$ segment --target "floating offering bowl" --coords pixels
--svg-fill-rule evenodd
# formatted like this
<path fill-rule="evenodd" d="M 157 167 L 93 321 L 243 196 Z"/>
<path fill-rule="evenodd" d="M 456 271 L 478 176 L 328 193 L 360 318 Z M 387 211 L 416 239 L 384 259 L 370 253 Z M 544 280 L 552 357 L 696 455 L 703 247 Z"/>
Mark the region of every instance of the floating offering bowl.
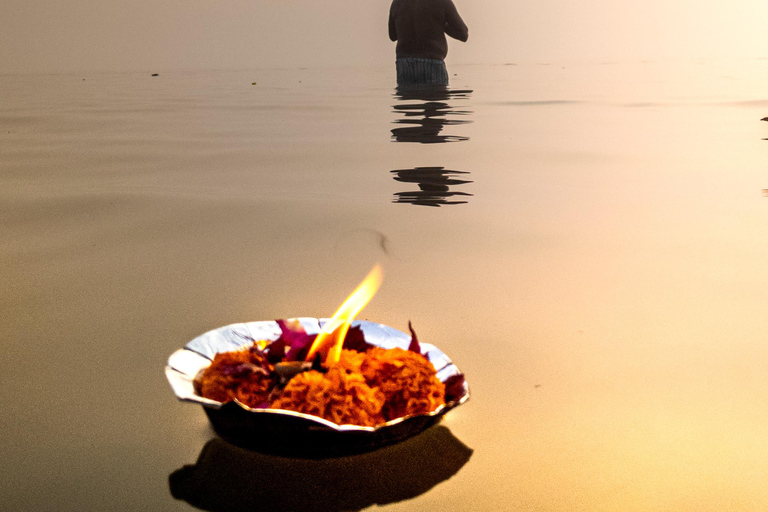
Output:
<path fill-rule="evenodd" d="M 170 356 L 165 371 L 172 390 L 180 400 L 202 405 L 215 431 L 224 438 L 240 445 L 264 451 L 305 456 L 325 456 L 367 451 L 398 442 L 417 434 L 438 422 L 448 411 L 466 402 L 470 395 L 468 385 L 461 377 L 461 372 L 441 350 L 428 343 L 419 343 L 421 352 L 433 365 L 441 382 L 450 383 L 454 391 L 446 399 L 446 403 L 429 413 L 398 418 L 374 427 L 353 425 L 340 425 L 316 416 L 282 409 L 254 409 L 236 401 L 223 403 L 200 396 L 196 390 L 195 378 L 210 365 L 216 353 L 231 351 L 250 346 L 256 341 L 268 340 L 267 347 L 281 336 L 282 331 L 277 321 L 258 321 L 228 325 L 208 332 L 194 339 Z M 408 350 L 412 336 L 386 325 L 356 320 L 350 324 L 361 329 L 368 344 L 386 349 L 397 348 Z M 297 318 L 288 321 L 298 321 L 308 334 L 318 334 L 329 319 Z"/>

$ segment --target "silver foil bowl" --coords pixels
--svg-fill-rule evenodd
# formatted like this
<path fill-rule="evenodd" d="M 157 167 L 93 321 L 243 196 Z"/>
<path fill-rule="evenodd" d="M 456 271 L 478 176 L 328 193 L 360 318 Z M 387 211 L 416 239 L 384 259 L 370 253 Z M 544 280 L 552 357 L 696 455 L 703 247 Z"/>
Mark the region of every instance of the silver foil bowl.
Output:
<path fill-rule="evenodd" d="M 277 409 L 252 409 L 238 402 L 223 403 L 205 398 L 196 394 L 194 381 L 199 372 L 210 365 L 215 354 L 250 345 L 255 340 L 277 340 L 282 332 L 276 321 L 258 321 L 224 326 L 197 337 L 169 357 L 165 372 L 174 394 L 181 400 L 202 405 L 215 431 L 224 438 L 238 445 L 266 452 L 309 457 L 341 455 L 367 451 L 398 442 L 419 433 L 438 422 L 450 410 L 466 402 L 470 395 L 468 385 L 464 381 L 461 395 L 428 414 L 402 417 L 375 427 L 340 425 L 312 415 Z M 409 335 L 386 325 L 356 320 L 351 325 L 361 327 L 367 343 L 384 348 L 408 348 L 411 340 Z M 461 372 L 439 348 L 427 343 L 420 343 L 422 353 L 434 364 L 438 379 L 443 382 Z M 298 318 L 308 335 L 318 333 L 328 319 Z"/>

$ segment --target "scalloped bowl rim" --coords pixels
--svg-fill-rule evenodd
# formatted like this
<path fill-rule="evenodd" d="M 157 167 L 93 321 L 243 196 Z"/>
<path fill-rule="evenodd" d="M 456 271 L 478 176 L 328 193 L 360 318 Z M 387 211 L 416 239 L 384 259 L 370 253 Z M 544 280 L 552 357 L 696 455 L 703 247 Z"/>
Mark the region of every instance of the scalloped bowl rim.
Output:
<path fill-rule="evenodd" d="M 208 408 L 221 409 L 224 403 L 205 398 L 196 394 L 194 390 L 194 380 L 199 371 L 210 365 L 214 353 L 232 350 L 250 344 L 254 340 L 267 340 L 274 341 L 280 336 L 280 328 L 275 320 L 231 324 L 211 330 L 193 339 L 180 349 L 171 354 L 165 369 L 166 376 L 176 397 L 182 401 L 196 403 Z M 432 417 L 446 414 L 450 410 L 466 402 L 470 396 L 469 387 L 466 380 L 463 385 L 463 393 L 459 399 L 447 403 L 428 413 L 400 417 L 374 427 L 345 424 L 341 425 L 313 415 L 282 409 L 253 409 L 236 400 L 234 402 L 243 409 L 254 414 L 267 414 L 293 417 L 304 420 L 341 432 L 373 432 L 393 426 L 415 417 Z M 410 336 L 401 331 L 386 325 L 362 320 L 353 320 L 352 325 L 362 328 L 368 343 L 385 348 L 408 348 Z M 420 342 L 422 354 L 427 355 L 437 370 L 438 378 L 444 382 L 448 377 L 461 373 L 449 358 L 437 347 L 428 343 Z M 309 334 L 316 334 L 322 327 L 328 318 L 295 317 L 286 320 L 290 321 L 298 320 Z"/>

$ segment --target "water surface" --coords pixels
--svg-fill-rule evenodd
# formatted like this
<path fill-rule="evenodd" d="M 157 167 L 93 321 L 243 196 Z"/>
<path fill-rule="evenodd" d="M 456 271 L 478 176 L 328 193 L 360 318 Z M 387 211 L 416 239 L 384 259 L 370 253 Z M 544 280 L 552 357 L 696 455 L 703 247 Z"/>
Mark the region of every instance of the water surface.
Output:
<path fill-rule="evenodd" d="M 1 508 L 11 510 L 190 510 L 169 489 L 169 475 L 196 461 L 213 435 L 201 408 L 175 401 L 162 372 L 167 356 L 192 338 L 215 327 L 241 321 L 330 314 L 377 260 L 384 265 L 385 283 L 362 317 L 406 330 L 410 319 L 422 340 L 437 344 L 466 373 L 474 397 L 443 420 L 451 439 L 474 451 L 450 478 L 385 506 L 391 510 L 712 510 L 764 510 L 768 505 L 764 476 L 768 471 L 768 343 L 768 198 L 768 141 L 768 98 L 763 91 L 768 61 L 532 63 L 451 66 L 453 94 L 441 99 L 406 97 L 394 87 L 392 69 L 317 69 L 18 76 L 0 76 L 0 303 L 3 346 Z"/>

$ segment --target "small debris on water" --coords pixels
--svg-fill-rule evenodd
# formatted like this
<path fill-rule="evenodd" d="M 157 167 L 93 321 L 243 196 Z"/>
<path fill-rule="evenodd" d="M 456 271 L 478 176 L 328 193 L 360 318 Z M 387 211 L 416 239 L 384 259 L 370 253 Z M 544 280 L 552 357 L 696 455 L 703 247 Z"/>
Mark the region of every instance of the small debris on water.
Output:
<path fill-rule="evenodd" d="M 535 384 L 534 388 L 535 387 L 536 388 L 540 388 L 543 386 L 540 384 Z"/>
<path fill-rule="evenodd" d="M 257 82 L 252 82 L 252 85 L 257 85 Z"/>
<path fill-rule="evenodd" d="M 159 76 L 159 73 L 153 73 L 154 74 L 150 75 L 154 77 Z"/>

